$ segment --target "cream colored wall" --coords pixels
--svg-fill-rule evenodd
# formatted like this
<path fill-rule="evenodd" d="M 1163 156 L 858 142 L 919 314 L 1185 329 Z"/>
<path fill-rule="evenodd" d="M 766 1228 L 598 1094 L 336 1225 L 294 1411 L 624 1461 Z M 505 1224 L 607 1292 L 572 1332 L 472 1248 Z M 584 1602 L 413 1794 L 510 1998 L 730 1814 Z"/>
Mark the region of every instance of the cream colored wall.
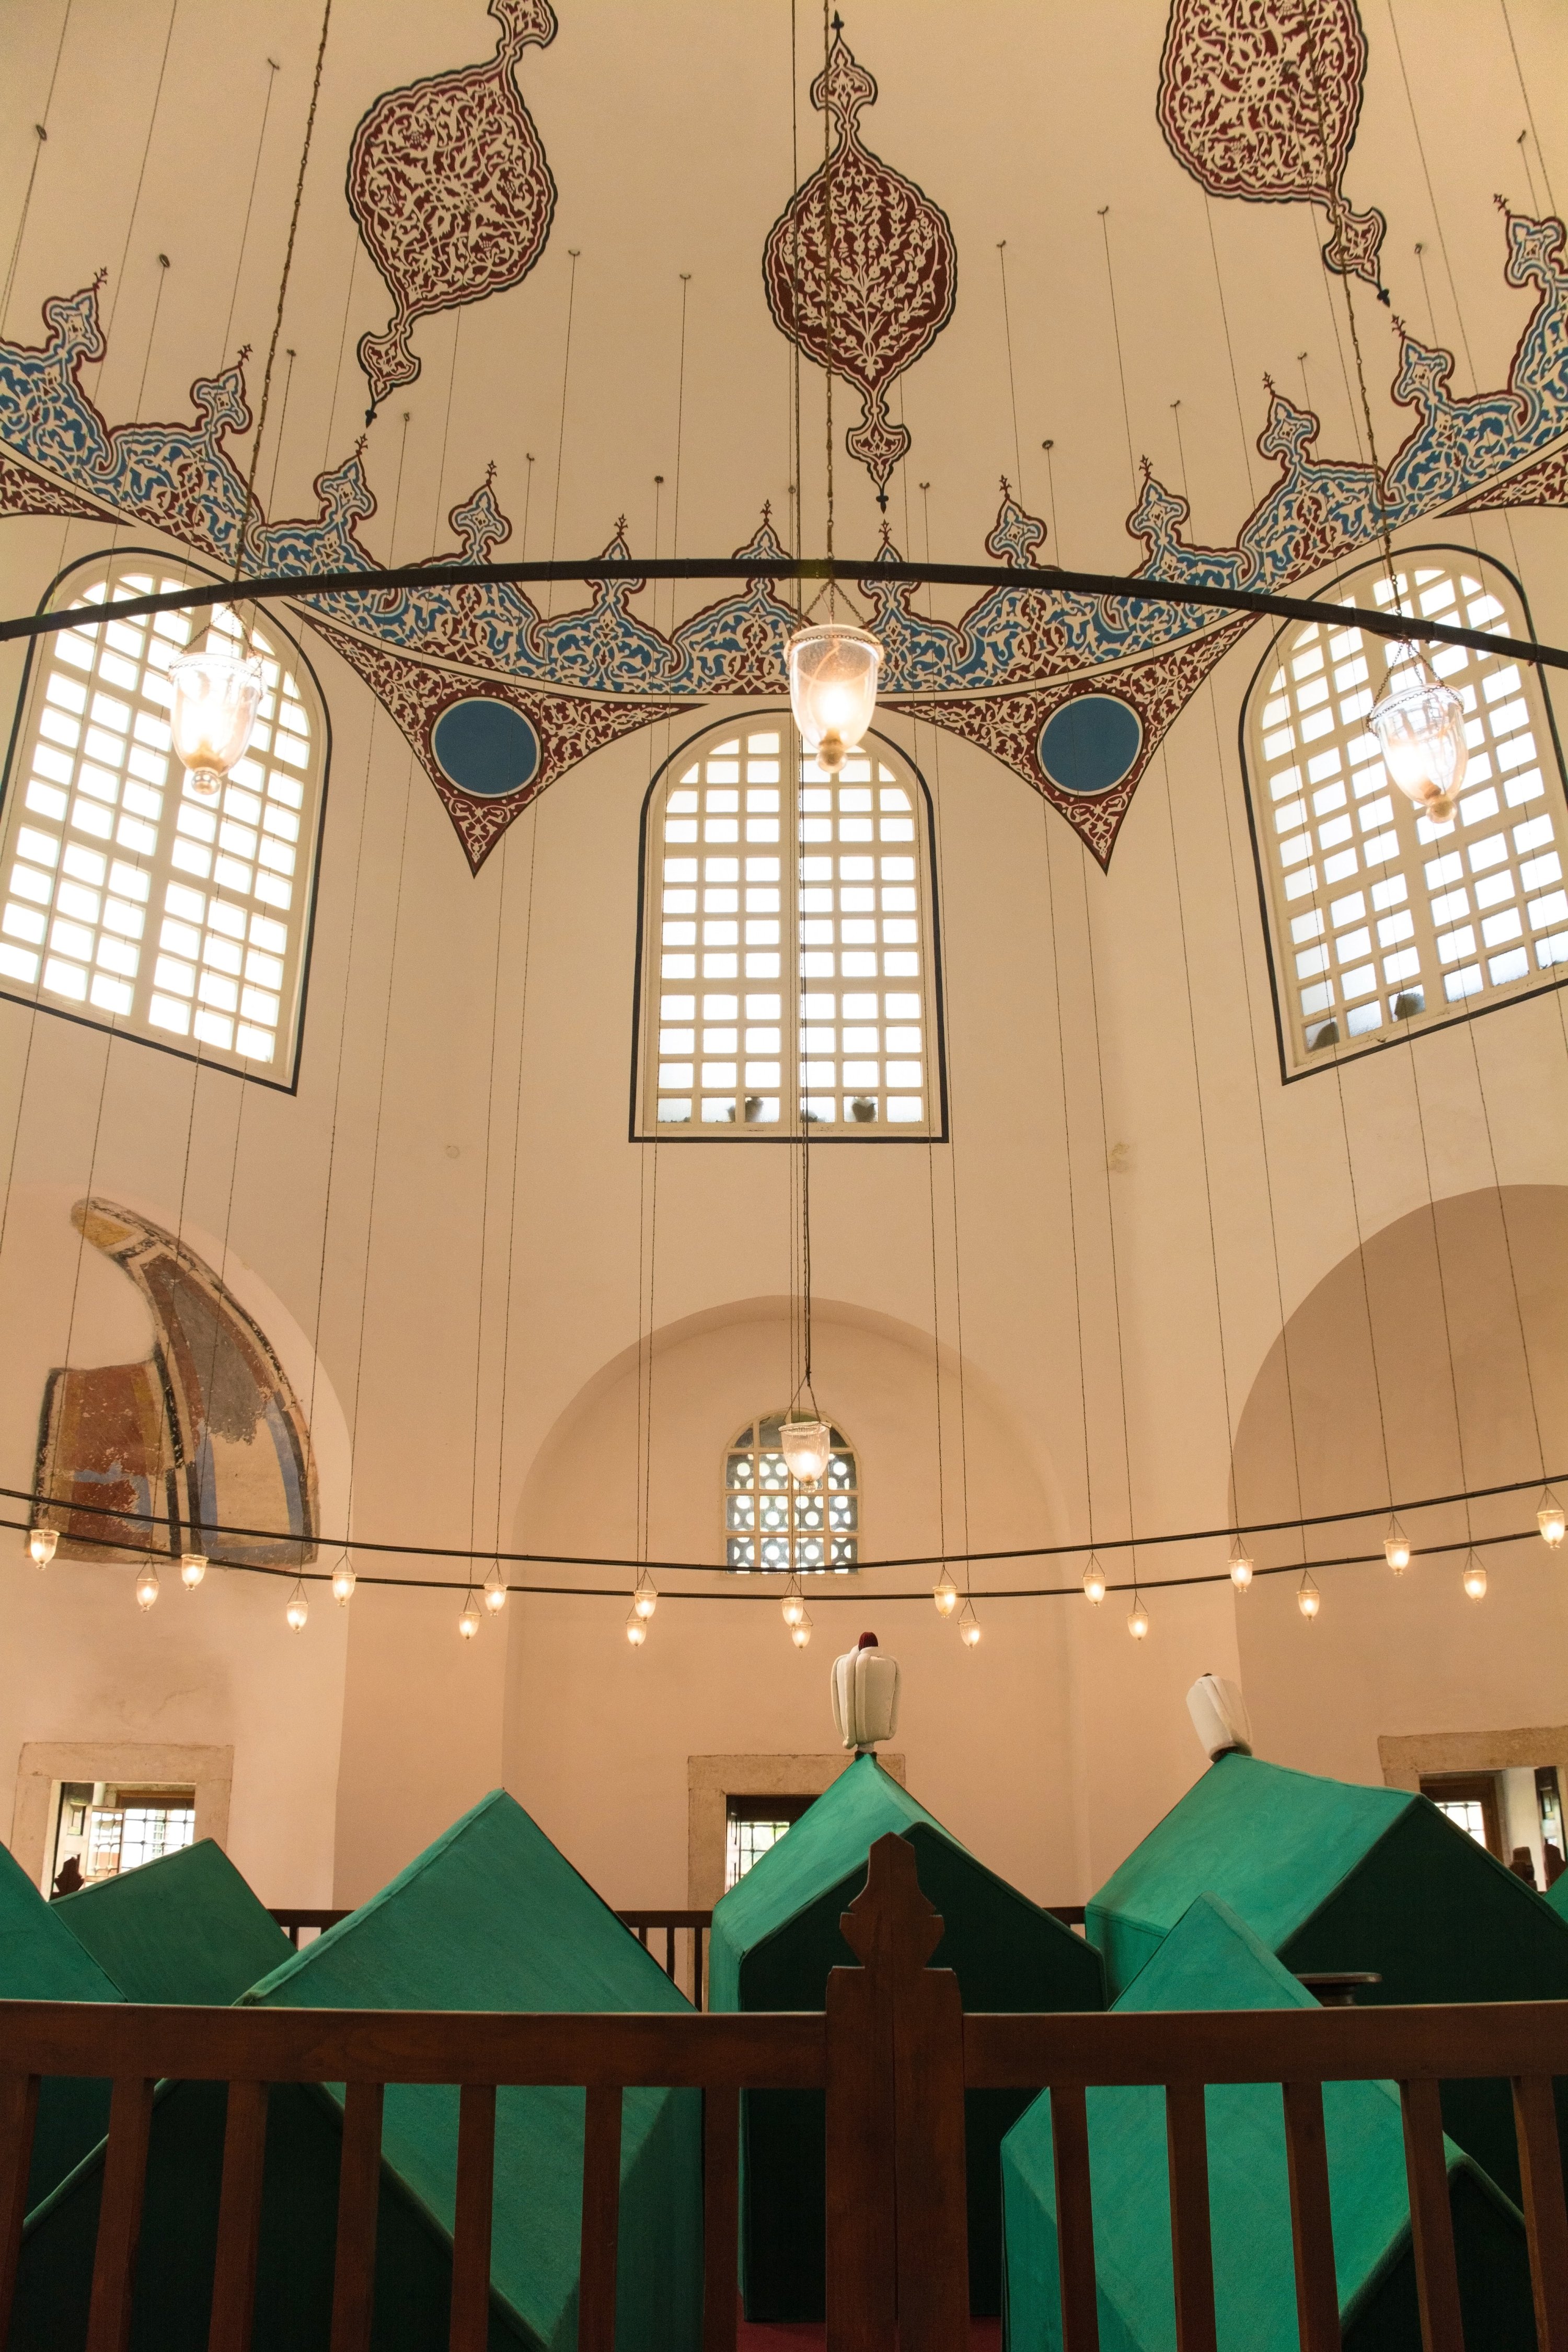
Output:
<path fill-rule="evenodd" d="M 1555 1003 L 1521 1004 L 1416 1047 L 1428 1109 L 1424 1159 L 1404 1048 L 1345 1069 L 1355 1204 L 1334 1077 L 1281 1087 L 1235 745 L 1256 631 L 1194 701 L 1142 784 L 1107 877 L 1016 781 L 973 750 L 893 718 L 941 810 L 953 1144 L 814 1154 L 821 1397 L 862 1448 L 871 1554 L 933 1549 L 932 1188 L 950 1543 L 962 1354 L 973 1546 L 1077 1541 L 1101 1539 L 1228 1521 L 1230 1434 L 1288 1318 L 1356 1246 L 1438 1196 L 1562 1180 L 1568 1066 Z M 72 1257 L 68 1206 L 89 1183 L 219 1238 L 319 1364 L 355 1463 L 322 1510 L 364 1540 L 612 1556 L 631 1549 L 640 1152 L 626 1140 L 637 812 L 665 733 L 623 742 L 573 772 L 473 880 L 442 810 L 360 685 L 319 648 L 335 749 L 306 1039 L 297 1096 L 248 1089 L 232 1202 L 237 1086 L 140 1047 L 104 1039 L 0 1002 L 0 1144 L 24 1206 L 0 1253 L 0 1461 L 26 1486 L 44 1373 L 62 1358 Z M 904 1570 L 868 1576 L 797 1657 L 772 1606 L 666 1600 L 640 1656 L 622 1639 L 623 1599 L 518 1598 L 469 1650 L 456 1640 L 457 1595 L 370 1587 L 290 1640 L 270 1583 L 218 1577 L 139 1619 L 119 1572 L 11 1567 L 0 1684 L 0 1772 L 25 1740 L 137 1736 L 235 1745 L 234 1853 L 272 1900 L 357 1899 L 502 1777 L 614 1902 L 683 1901 L 688 1755 L 823 1746 L 832 1628 L 871 1623 L 905 1663 L 909 1784 L 993 1864 L 1054 1902 L 1087 1894 L 1202 1768 L 1181 1695 L 1205 1668 L 1245 1675 L 1265 1753 L 1374 1780 L 1379 1733 L 1568 1719 L 1550 1568 L 1523 1559 L 1477 1613 L 1434 1577 L 1331 1571 L 1311 1630 L 1275 1579 L 1247 1597 L 1161 1580 L 1225 1564 L 1226 1542 L 1139 1553 L 1153 1630 L 1132 1644 L 1125 1599 L 983 1601 L 984 1643 L 967 1656 Z M 673 483 L 679 270 L 690 269 L 681 551 L 731 548 L 788 491 L 784 351 L 755 293 L 760 239 L 789 191 L 785 12 L 649 12 L 586 0 L 521 70 L 563 194 L 552 246 L 524 289 L 467 312 L 448 415 L 455 315 L 416 330 L 426 373 L 371 430 L 377 552 L 426 553 L 492 455 L 520 548 L 528 449 L 538 458 L 529 552 L 597 547 L 623 509 L 648 544 L 656 471 Z M 864 0 L 850 36 L 882 83 L 872 141 L 950 209 L 963 271 L 956 322 L 906 384 L 917 453 L 889 515 L 897 537 L 942 555 L 976 556 L 1015 448 L 993 248 L 1006 236 L 1025 495 L 1047 506 L 1040 439 L 1051 435 L 1063 560 L 1121 565 L 1130 485 L 1097 208 L 1108 196 L 1134 447 L 1178 480 L 1177 398 L 1197 536 L 1226 541 L 1270 470 L 1242 446 L 1201 196 L 1158 142 L 1152 100 L 1164 13 L 1154 6 L 948 12 Z M 186 413 L 189 377 L 217 362 L 252 146 L 200 101 L 221 86 L 258 115 L 266 55 L 283 65 L 233 331 L 263 344 L 315 31 L 314 8 L 278 0 L 234 25 L 181 12 L 98 394 L 118 418 Z M 784 1150 L 674 1144 L 659 1150 L 653 1553 L 711 1559 L 720 1453 L 733 1426 L 783 1396 L 789 1247 Z M 353 123 L 380 89 L 489 49 L 482 8 L 338 8 L 285 340 L 298 350 L 276 504 L 293 512 L 361 427 L 353 340 L 386 314 L 343 207 L 340 166 Z M 78 0 L 8 322 L 28 335 L 41 299 L 119 262 L 155 79 L 162 15 Z M 1405 35 L 1477 375 L 1500 382 L 1528 306 L 1502 285 L 1494 186 L 1520 186 L 1517 93 Z M 1313 227 L 1301 209 L 1217 204 L 1211 212 L 1248 434 L 1261 423 L 1265 367 L 1293 389 L 1302 346 L 1331 450 L 1356 446 Z M 1373 26 L 1376 65 L 1352 172 L 1357 199 L 1386 206 L 1394 308 L 1426 316 L 1410 247 L 1432 234 L 1400 85 Z M 1477 520 L 1477 541 L 1522 572 L 1542 636 L 1568 639 L 1560 516 Z M 0 146 L 4 218 L 18 211 L 58 19 L 26 8 Z M 9 518 L 0 534 L 0 603 L 22 610 L 99 528 Z M 1543 131 L 1560 134 L 1563 21 L 1516 0 L 1512 15 Z M 89 1252 L 72 1360 L 120 1360 L 133 1307 Z M 1381 312 L 1361 305 L 1380 446 L 1397 441 Z M 984 1585 L 1076 1584 L 1082 1557 L 979 1570 Z M 865 480 L 840 467 L 839 545 L 875 537 Z M 562 338 L 572 246 L 582 252 L 560 484 Z M 362 1573 L 445 1574 L 442 1560 L 358 1552 Z M 626 1585 L 624 1573 L 539 1570 L 544 1582 Z M 1273 1438 L 1247 1461 L 1271 1492 L 1283 1474 Z M 172 259 L 150 347 L 158 250 Z M 807 515 L 821 505 L 807 414 Z"/>

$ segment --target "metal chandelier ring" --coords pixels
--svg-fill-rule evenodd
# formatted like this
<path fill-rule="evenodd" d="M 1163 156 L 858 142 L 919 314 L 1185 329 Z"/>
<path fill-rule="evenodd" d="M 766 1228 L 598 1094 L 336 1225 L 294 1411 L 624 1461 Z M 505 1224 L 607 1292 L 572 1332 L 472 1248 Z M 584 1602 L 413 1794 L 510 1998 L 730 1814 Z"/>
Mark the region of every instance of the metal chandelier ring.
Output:
<path fill-rule="evenodd" d="M 1400 614 L 1227 587 L 1036 567 L 1000 570 L 993 566 L 741 556 L 637 561 L 608 558 L 510 563 L 426 563 L 395 568 L 265 576 L 195 586 L 93 606 L 77 605 L 39 612 L 0 622 L 0 643 L 36 638 L 63 629 L 221 604 L 350 594 L 384 595 L 408 589 L 563 583 L 643 584 L 654 581 L 770 583 L 787 580 L 988 588 L 1102 597 L 1131 603 L 1194 606 L 1226 614 L 1325 624 L 1393 639 L 1447 645 L 1568 670 L 1568 649 Z"/>

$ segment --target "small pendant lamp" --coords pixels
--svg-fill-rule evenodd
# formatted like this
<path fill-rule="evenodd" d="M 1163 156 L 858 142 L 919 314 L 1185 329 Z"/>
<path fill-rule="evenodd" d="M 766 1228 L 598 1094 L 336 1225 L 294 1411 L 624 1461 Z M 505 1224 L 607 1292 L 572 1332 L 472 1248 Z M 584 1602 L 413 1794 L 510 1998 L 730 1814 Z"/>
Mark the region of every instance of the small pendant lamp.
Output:
<path fill-rule="evenodd" d="M 1098 1607 L 1103 1601 L 1107 1588 L 1105 1573 L 1096 1555 L 1091 1552 L 1085 1569 L 1082 1581 L 1084 1593 L 1092 1605 Z"/>
<path fill-rule="evenodd" d="M 504 1572 L 498 1559 L 485 1579 L 483 1591 L 483 1601 L 486 1610 L 494 1616 L 505 1607 L 508 1596 L 508 1588 Z"/>
<path fill-rule="evenodd" d="M 933 1590 L 932 1598 L 939 1615 L 945 1619 L 952 1616 L 958 1604 L 959 1593 L 949 1570 L 944 1566 L 941 1576 Z"/>
<path fill-rule="evenodd" d="M 331 1583 L 331 1591 L 340 1606 L 345 1606 L 353 1597 L 357 1580 L 356 1573 L 345 1553 L 333 1572 Z"/>
<path fill-rule="evenodd" d="M 1422 656 L 1415 675 L 1406 682 L 1392 682 L 1366 721 L 1380 744 L 1388 775 L 1422 814 L 1436 824 L 1452 817 L 1468 763 L 1464 706 L 1458 695 L 1438 679 Z"/>
<path fill-rule="evenodd" d="M 1229 1574 L 1234 1586 L 1239 1591 L 1247 1591 L 1253 1580 L 1255 1563 L 1238 1534 L 1234 1539 L 1229 1562 Z"/>
<path fill-rule="evenodd" d="M 973 1609 L 973 1601 L 966 1598 L 960 1616 L 958 1628 L 961 1640 L 964 1645 L 972 1650 L 979 1644 L 982 1637 L 982 1628 Z"/>
<path fill-rule="evenodd" d="M 812 1637 L 813 1626 L 809 1614 L 803 1610 L 800 1619 L 791 1625 L 791 1641 L 798 1650 L 804 1651 L 809 1644 Z"/>
<path fill-rule="evenodd" d="M 156 1566 L 150 1564 L 138 1574 L 134 1587 L 136 1601 L 144 1612 L 152 1609 L 159 1597 L 160 1582 Z"/>
<path fill-rule="evenodd" d="M 847 758 L 858 749 L 875 714 L 878 677 L 884 652 L 876 636 L 858 626 L 830 621 L 799 629 L 790 639 L 786 649 L 792 711 L 806 751 L 826 772 L 836 775 Z"/>
<path fill-rule="evenodd" d="M 286 1606 L 286 1622 L 289 1630 L 297 1633 L 302 1633 L 307 1624 L 309 1613 L 309 1601 L 301 1576 L 296 1581 Z"/>
<path fill-rule="evenodd" d="M 29 1529 L 27 1538 L 27 1549 L 32 1561 L 40 1568 L 47 1568 L 55 1556 L 58 1540 L 58 1531 L 46 1521 L 40 1521 Z"/>
<path fill-rule="evenodd" d="M 203 1582 L 208 1563 L 205 1556 L 196 1552 L 186 1552 L 181 1558 L 181 1581 L 186 1591 L 195 1591 Z"/>
<path fill-rule="evenodd" d="M 479 1631 L 481 1621 L 481 1606 L 471 1586 L 468 1591 L 458 1622 L 458 1633 L 465 1641 L 472 1641 Z"/>
<path fill-rule="evenodd" d="M 1548 1487 L 1544 1492 L 1542 1504 L 1537 1514 L 1538 1525 L 1541 1534 L 1548 1548 L 1555 1550 L 1562 1546 L 1568 1523 L 1563 1507 Z"/>
<path fill-rule="evenodd" d="M 1412 1555 L 1410 1540 L 1395 1515 L 1391 1517 L 1384 1546 L 1385 1557 L 1392 1570 L 1396 1574 L 1402 1574 L 1408 1566 Z"/>
<path fill-rule="evenodd" d="M 171 719 L 174 751 L 188 772 L 190 794 L 202 801 L 216 802 L 226 779 L 248 745 L 259 705 L 264 682 L 260 662 L 236 655 L 213 652 L 183 656 L 169 667 L 174 693 Z"/>
<path fill-rule="evenodd" d="M 804 1486 L 816 1486 L 826 1471 L 831 1451 L 831 1434 L 827 1425 L 820 1419 L 785 1420 L 781 1432 L 781 1448 L 794 1480 Z"/>

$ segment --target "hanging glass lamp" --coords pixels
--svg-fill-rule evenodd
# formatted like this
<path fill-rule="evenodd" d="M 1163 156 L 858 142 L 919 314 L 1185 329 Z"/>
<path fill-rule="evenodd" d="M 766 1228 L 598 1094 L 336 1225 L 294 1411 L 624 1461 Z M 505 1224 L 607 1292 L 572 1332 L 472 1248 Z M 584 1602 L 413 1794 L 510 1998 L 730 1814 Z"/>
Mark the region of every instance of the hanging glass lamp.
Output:
<path fill-rule="evenodd" d="M 1082 1580 L 1084 1593 L 1092 1605 L 1098 1607 L 1103 1601 L 1107 1588 L 1105 1573 L 1095 1554 L 1090 1553 Z"/>
<path fill-rule="evenodd" d="M 171 721 L 175 753 L 188 772 L 190 794 L 206 802 L 217 801 L 226 776 L 247 751 L 265 684 L 260 662 L 234 655 L 212 652 L 184 655 L 170 665 L 169 676 L 174 690 Z"/>
<path fill-rule="evenodd" d="M 806 1615 L 805 1607 L 797 1573 L 792 1570 L 788 1578 L 782 1603 L 782 1616 L 786 1626 L 794 1629 L 803 1622 Z"/>
<path fill-rule="evenodd" d="M 208 1563 L 205 1556 L 196 1552 L 186 1552 L 181 1558 L 181 1581 L 185 1590 L 194 1592 L 203 1582 Z"/>
<path fill-rule="evenodd" d="M 1468 1553 L 1462 1575 L 1462 1588 L 1467 1597 L 1475 1601 L 1480 1601 L 1486 1596 L 1489 1581 L 1487 1569 L 1473 1549 Z"/>
<path fill-rule="evenodd" d="M 933 1601 L 939 1614 L 945 1619 L 952 1616 L 958 1604 L 960 1595 L 949 1570 L 944 1567 L 932 1592 Z"/>
<path fill-rule="evenodd" d="M 40 1521 L 28 1530 L 27 1548 L 29 1556 L 35 1564 L 41 1568 L 47 1568 L 55 1557 L 58 1540 L 58 1531 L 46 1521 Z"/>
<path fill-rule="evenodd" d="M 1321 1609 L 1321 1594 L 1308 1571 L 1304 1570 L 1302 1580 L 1296 1595 L 1298 1609 L 1308 1622 L 1315 1621 Z"/>
<path fill-rule="evenodd" d="M 301 1576 L 296 1581 L 286 1606 L 286 1622 L 289 1630 L 299 1634 L 306 1628 L 309 1613 L 309 1601 Z"/>
<path fill-rule="evenodd" d="M 1395 1515 L 1390 1520 L 1384 1545 L 1385 1557 L 1391 1569 L 1396 1574 L 1404 1573 L 1412 1557 L 1410 1540 Z"/>
<path fill-rule="evenodd" d="M 791 1639 L 797 1650 L 805 1650 L 809 1644 L 812 1637 L 813 1624 L 808 1613 L 803 1611 L 799 1620 L 791 1625 Z"/>
<path fill-rule="evenodd" d="M 1229 1575 L 1234 1586 L 1241 1591 L 1248 1589 L 1253 1580 L 1255 1562 L 1237 1534 L 1233 1542 L 1229 1562 Z"/>
<path fill-rule="evenodd" d="M 464 1605 L 458 1620 L 458 1632 L 463 1640 L 471 1641 L 476 1637 L 481 1624 L 481 1605 L 471 1586 L 466 1596 Z"/>
<path fill-rule="evenodd" d="M 330 1590 L 340 1606 L 346 1606 L 353 1594 L 357 1580 L 356 1573 L 345 1553 L 332 1573 Z"/>
<path fill-rule="evenodd" d="M 1548 1547 L 1554 1550 L 1562 1546 L 1568 1523 L 1563 1507 L 1548 1487 L 1544 1492 L 1542 1504 L 1537 1514 L 1538 1526 L 1542 1536 Z"/>
<path fill-rule="evenodd" d="M 1150 1618 L 1140 1595 L 1135 1588 L 1133 1604 L 1127 1620 L 1128 1631 L 1134 1641 L 1142 1641 L 1146 1638 L 1150 1629 Z"/>
<path fill-rule="evenodd" d="M 781 1449 L 793 1477 L 799 1485 L 814 1486 L 821 1480 L 827 1467 L 831 1451 L 831 1434 L 827 1425 L 819 1419 L 785 1420 L 781 1430 Z"/>
<path fill-rule="evenodd" d="M 635 1606 L 629 1611 L 626 1624 L 626 1639 L 634 1649 L 640 1648 L 646 1642 L 647 1627 L 646 1619 L 638 1614 Z"/>
<path fill-rule="evenodd" d="M 974 1611 L 973 1601 L 966 1598 L 960 1616 L 958 1629 L 961 1640 L 966 1647 L 973 1649 L 978 1645 L 982 1637 L 982 1629 Z"/>
<path fill-rule="evenodd" d="M 142 1570 L 136 1580 L 134 1588 L 137 1602 L 144 1612 L 152 1609 L 159 1597 L 160 1582 L 156 1566 L 150 1564 Z"/>
<path fill-rule="evenodd" d="M 639 1570 L 632 1598 L 632 1613 L 640 1621 L 645 1622 L 651 1619 L 657 1610 L 658 1596 L 657 1588 L 646 1567 Z"/>
<path fill-rule="evenodd" d="M 1388 776 L 1422 814 L 1436 824 L 1450 819 L 1468 763 L 1464 706 L 1458 695 L 1436 678 L 1423 656 L 1413 677 L 1405 682 L 1392 682 L 1367 719 L 1367 724 L 1381 746 Z"/>
<path fill-rule="evenodd" d="M 508 1596 L 508 1588 L 504 1572 L 498 1559 L 485 1579 L 483 1591 L 483 1601 L 486 1610 L 494 1616 L 505 1607 Z"/>
<path fill-rule="evenodd" d="M 858 626 L 830 621 L 799 629 L 791 638 L 786 649 L 792 710 L 806 752 L 827 772 L 836 773 L 847 757 L 858 749 L 875 714 L 878 677 L 884 655 L 879 642 L 873 635 Z"/>

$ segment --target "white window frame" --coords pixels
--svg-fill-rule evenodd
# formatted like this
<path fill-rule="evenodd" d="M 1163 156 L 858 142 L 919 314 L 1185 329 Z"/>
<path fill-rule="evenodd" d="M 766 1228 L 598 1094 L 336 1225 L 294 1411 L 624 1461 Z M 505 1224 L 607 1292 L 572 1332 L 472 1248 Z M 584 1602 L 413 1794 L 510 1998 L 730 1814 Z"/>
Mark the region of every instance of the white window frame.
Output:
<path fill-rule="evenodd" d="M 1435 827 L 1386 779 L 1363 719 L 1390 676 L 1394 642 L 1355 630 L 1349 612 L 1345 629 L 1288 622 L 1275 633 L 1244 698 L 1238 730 L 1248 818 L 1269 955 L 1282 1079 L 1288 1083 L 1421 1032 L 1449 1026 L 1568 982 L 1568 903 L 1552 914 L 1568 870 L 1568 788 L 1551 698 L 1537 667 L 1435 643 L 1426 647 L 1434 670 L 1466 698 L 1471 761 L 1454 819 Z M 1394 564 L 1415 613 L 1502 634 L 1535 635 L 1521 583 L 1497 558 L 1466 548 L 1440 545 L 1395 549 Z M 1386 565 L 1376 556 L 1349 567 L 1317 593 L 1323 601 L 1367 603 L 1374 583 L 1386 587 Z M 1313 713 L 1295 708 L 1301 689 L 1319 681 L 1291 675 L 1317 654 L 1331 696 Z M 1518 915 L 1518 940 L 1489 939 L 1482 930 Z M 1439 611 L 1445 582 L 1458 593 Z M 1529 730 L 1529 757 L 1512 756 Z M 1323 730 L 1302 740 L 1306 723 Z"/>
<path fill-rule="evenodd" d="M 801 752 L 789 711 L 763 707 L 710 721 L 675 751 L 651 782 L 642 809 L 629 1136 L 633 1141 L 796 1143 L 808 1130 L 812 1145 L 946 1141 L 948 1118 L 934 815 L 925 780 L 903 747 L 874 730 L 866 739 L 869 763 L 909 793 L 907 812 L 868 810 L 878 839 L 839 838 L 868 821 L 839 807 L 840 791 L 882 795 L 883 781 L 848 761 L 838 785 L 809 763 L 799 767 L 799 832 L 794 862 L 786 858 L 788 772 Z M 732 977 L 710 977 L 707 924 L 693 920 L 689 978 L 666 975 L 666 863 L 686 847 L 665 840 L 667 803 L 722 743 L 757 734 L 777 735 L 779 807 L 752 810 L 749 760 L 736 759 L 735 897 L 751 897 L 750 862 L 778 859 L 778 940 L 752 942 L 751 908 L 737 904 Z M 679 1090 L 659 1087 L 660 1029 L 691 1034 L 689 1116 L 678 1122 L 659 1114 Z M 705 1118 L 725 1097 L 701 1083 L 714 1063 L 704 1029 L 731 1030 L 734 1076 L 731 1119 Z M 809 862 L 831 860 L 837 901 L 831 942 L 807 937 L 818 918 L 809 894 L 827 886 Z M 922 1078 L 919 1118 L 900 1118 L 898 1092 L 914 1070 Z M 907 856 L 915 872 L 895 881 L 879 871 L 884 853 Z M 851 915 L 842 894 L 847 887 L 869 895 L 875 880 L 879 907 Z M 747 964 L 776 947 L 777 977 L 752 976 Z M 839 874 L 844 859 L 866 860 L 879 860 L 876 877 Z M 771 1052 L 752 1054 L 747 1028 L 778 1035 Z M 847 938 L 851 919 L 879 933 L 876 941 Z M 677 1022 L 664 1000 L 689 1001 L 692 1017 Z M 747 999 L 778 1002 L 776 1015 L 753 1011 Z M 910 839 L 879 836 L 908 819 Z M 810 804 L 831 790 L 831 815 Z M 890 936 L 912 919 L 913 940 Z M 890 887 L 901 894 L 898 909 L 883 903 Z M 919 1013 L 891 1009 L 918 997 Z M 751 1076 L 774 1067 L 776 1079 Z M 847 968 L 873 961 L 875 972 Z"/>
<path fill-rule="evenodd" d="M 864 1533 L 864 1479 L 858 1449 L 836 1423 L 830 1423 L 832 1447 L 828 1473 L 816 1487 L 804 1487 L 789 1475 L 780 1452 L 763 1439 L 763 1429 L 782 1423 L 786 1408 L 756 1414 L 730 1441 L 723 1456 L 720 1512 L 725 1570 L 733 1573 L 820 1575 L 853 1573 L 859 1566 Z M 763 1529 L 754 1507 L 748 1527 L 736 1506 L 765 1495 L 786 1505 L 784 1528 Z M 833 1499 L 849 1499 L 849 1525 L 834 1531 Z M 746 1483 L 732 1483 L 731 1465 L 747 1455 L 754 1468 Z M 763 1456 L 773 1468 L 769 1483 L 764 1486 Z"/>
<path fill-rule="evenodd" d="M 36 950 L 36 973 L 0 969 L 0 997 L 286 1092 L 297 1088 L 331 752 L 330 718 L 317 673 L 279 614 L 240 602 L 228 606 L 55 631 L 30 643 L 0 788 L 0 924 L 48 920 L 45 938 L 5 938 L 13 962 Z M 188 646 L 229 642 L 214 625 L 226 610 L 238 621 L 247 647 L 258 633 L 269 670 L 256 735 L 216 810 L 189 795 L 179 761 L 167 747 L 167 661 Z M 163 588 L 216 583 L 214 572 L 157 549 L 102 549 L 75 561 L 53 582 L 41 609 L 91 606 L 132 593 L 126 574 Z M 84 997 L 71 998 L 47 987 L 49 949 L 67 889 L 80 901 Z M 94 704 L 102 691 L 131 714 L 119 762 L 92 759 Z M 187 1028 L 178 1029 L 179 997 L 158 979 L 160 964 L 185 986 Z M 100 675 L 114 657 L 130 664 L 140 683 Z M 216 835 L 210 843 L 184 837 L 193 824 Z M 294 697 L 273 691 L 291 677 Z"/>

